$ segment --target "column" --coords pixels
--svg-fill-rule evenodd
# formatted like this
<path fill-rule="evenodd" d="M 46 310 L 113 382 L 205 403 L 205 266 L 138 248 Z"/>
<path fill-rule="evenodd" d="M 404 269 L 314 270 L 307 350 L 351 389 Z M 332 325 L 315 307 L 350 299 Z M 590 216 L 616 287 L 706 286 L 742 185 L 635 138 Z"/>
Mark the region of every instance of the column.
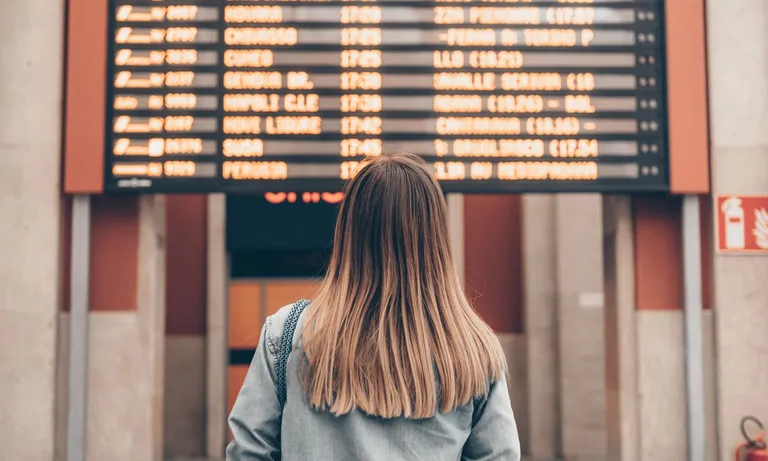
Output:
<path fill-rule="evenodd" d="M 535 459 L 547 459 L 556 456 L 571 458 L 600 458 L 606 455 L 605 392 L 605 368 L 603 302 L 601 198 L 594 195 L 549 195 L 524 196 L 524 222 L 525 336 L 527 343 L 528 398 L 526 402 L 530 428 L 530 455 Z"/>
<path fill-rule="evenodd" d="M 686 459 L 686 415 L 683 319 L 682 212 L 682 197 L 635 197 L 632 204 L 635 251 L 634 259 L 635 275 L 636 366 L 640 433 L 640 447 L 641 459 L 645 461 Z"/>
<path fill-rule="evenodd" d="M 706 0 L 707 16 L 711 146 L 712 169 L 711 174 L 713 196 L 747 195 L 768 197 L 768 133 L 766 129 L 768 93 L 768 15 L 764 6 L 742 0 Z M 752 255 L 715 253 L 713 270 L 715 326 L 718 400 L 717 404 L 719 459 L 730 459 L 735 446 L 743 440 L 739 432 L 739 420 L 746 415 L 758 416 L 768 423 L 768 400 L 765 393 L 768 388 L 768 305 L 768 254 L 764 252 Z M 753 229 L 745 230 L 745 241 L 754 240 Z M 723 212 L 719 209 L 713 209 L 715 218 Z"/>
<path fill-rule="evenodd" d="M 91 204 L 91 242 L 89 306 L 86 461 L 94 461 L 104 459 L 161 461 L 163 454 L 164 361 L 165 347 L 165 197 L 145 196 L 141 197 L 93 197 Z M 65 311 L 61 318 L 60 350 L 58 367 L 59 397 L 57 404 L 57 459 L 63 459 L 66 448 L 67 389 L 69 337 L 67 327 L 69 316 Z M 64 290 L 64 299 L 67 299 L 68 290 Z"/>
<path fill-rule="evenodd" d="M 207 206 L 208 198 L 204 195 L 173 195 L 167 197 L 167 214 L 166 221 L 167 243 L 166 286 L 166 320 L 164 430 L 164 453 L 167 458 L 183 456 L 203 456 L 205 449 L 205 429 L 206 311 L 206 252 Z"/>
<path fill-rule="evenodd" d="M 555 197 L 555 234 L 557 297 L 557 329 L 559 349 L 559 395 L 562 454 L 566 459 L 577 458 L 600 458 L 606 455 L 605 398 L 605 383 L 602 254 L 601 197 L 595 194 L 561 195 Z"/>
<path fill-rule="evenodd" d="M 148 461 L 163 461 L 164 419 L 163 411 L 165 399 L 164 386 L 165 361 L 166 279 L 166 198 L 162 196 L 142 196 L 139 200 L 139 236 L 138 257 L 139 273 L 137 291 L 137 326 L 138 340 L 136 346 L 141 354 L 139 360 L 142 364 L 132 385 L 142 391 L 138 396 L 137 404 L 145 407 L 139 409 L 140 418 L 136 428 L 137 433 L 134 442 L 135 456 L 126 459 L 144 459 Z"/>
<path fill-rule="evenodd" d="M 165 312 L 165 201 L 163 197 L 146 196 L 118 198 L 94 197 L 92 209 L 92 240 L 87 434 L 87 461 L 104 459 L 161 461 L 163 457 L 163 435 Z"/>
<path fill-rule="evenodd" d="M 639 425 L 636 405 L 637 385 L 635 326 L 634 243 L 632 225 L 631 203 L 629 197 L 607 196 L 603 200 L 603 260 L 605 304 L 606 395 L 606 415 L 608 454 L 609 459 L 624 461 L 639 461 Z"/>
<path fill-rule="evenodd" d="M 624 461 L 660 461 L 686 459 L 686 424 L 683 319 L 682 304 L 683 300 L 681 214 L 681 197 L 657 196 L 628 197 L 606 196 L 604 200 L 604 279 L 606 296 L 605 329 L 608 445 L 609 458 Z M 711 357 L 705 357 L 705 363 L 711 364 Z"/>
<path fill-rule="evenodd" d="M 0 348 L 0 448 L 3 458 L 23 461 L 52 460 L 54 449 L 55 376 L 58 312 L 60 305 L 61 200 L 60 195 L 60 174 L 63 49 L 64 2 L 44 0 L 10 0 L 0 2 L 0 90 L 0 241 Z"/>
<path fill-rule="evenodd" d="M 527 341 L 528 395 L 529 454 L 534 458 L 553 458 L 560 453 L 560 410 L 559 405 L 560 383 L 558 378 L 559 368 L 559 354 L 557 316 L 557 260 L 555 242 L 555 197 L 551 195 L 524 195 L 523 200 L 523 231 L 524 305 L 525 309 L 524 326 Z"/>
<path fill-rule="evenodd" d="M 226 241 L 226 197 L 222 194 L 211 194 L 208 199 L 207 234 L 207 249 L 206 258 L 207 266 L 206 285 L 207 289 L 206 340 L 206 419 L 206 453 L 209 458 L 223 458 L 225 448 L 227 429 L 227 386 L 228 350 L 228 294 L 229 280 Z"/>
<path fill-rule="evenodd" d="M 524 196 L 521 201 L 517 196 L 473 196 L 466 197 L 467 289 L 481 315 L 498 331 L 506 352 L 512 379 L 511 391 L 524 451 L 535 459 L 548 459 L 560 455 L 572 458 L 602 458 L 606 452 L 603 316 L 603 300 L 601 202 L 599 196 L 588 195 Z M 525 300 L 517 304 L 515 295 L 523 292 Z M 519 258 L 519 266 L 509 262 Z M 519 309 L 524 304 L 525 316 Z"/>

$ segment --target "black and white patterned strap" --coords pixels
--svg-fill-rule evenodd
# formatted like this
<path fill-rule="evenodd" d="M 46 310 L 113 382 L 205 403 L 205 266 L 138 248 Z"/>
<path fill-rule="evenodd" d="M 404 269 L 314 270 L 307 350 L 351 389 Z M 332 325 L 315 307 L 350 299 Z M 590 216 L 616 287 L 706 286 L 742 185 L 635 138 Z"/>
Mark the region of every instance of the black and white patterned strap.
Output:
<path fill-rule="evenodd" d="M 276 367 L 276 372 L 278 381 L 277 388 L 278 399 L 281 407 L 283 406 L 286 400 L 287 393 L 286 386 L 286 371 L 288 358 L 293 348 L 293 337 L 299 319 L 303 311 L 311 302 L 306 299 L 302 299 L 293 304 L 283 330 L 282 339 Z"/>

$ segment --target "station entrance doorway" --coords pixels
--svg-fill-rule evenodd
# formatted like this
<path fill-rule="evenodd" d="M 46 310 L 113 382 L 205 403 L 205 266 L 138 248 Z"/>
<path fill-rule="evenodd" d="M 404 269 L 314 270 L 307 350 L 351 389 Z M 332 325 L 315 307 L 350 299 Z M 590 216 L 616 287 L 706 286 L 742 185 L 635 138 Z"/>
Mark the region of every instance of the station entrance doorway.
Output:
<path fill-rule="evenodd" d="M 228 316 L 227 411 L 231 410 L 256 349 L 265 320 L 283 306 L 303 298 L 311 299 L 323 274 L 330 253 L 339 194 L 296 193 L 275 193 L 277 194 L 228 196 L 226 206 L 226 247 L 228 258 Z"/>

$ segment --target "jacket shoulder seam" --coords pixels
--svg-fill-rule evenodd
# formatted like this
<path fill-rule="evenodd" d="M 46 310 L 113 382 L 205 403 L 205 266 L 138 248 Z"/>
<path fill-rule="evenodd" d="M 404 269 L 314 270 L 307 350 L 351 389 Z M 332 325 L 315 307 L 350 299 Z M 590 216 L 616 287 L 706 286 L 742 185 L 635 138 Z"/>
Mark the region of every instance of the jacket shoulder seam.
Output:
<path fill-rule="evenodd" d="M 272 327 L 272 318 L 271 316 L 267 318 L 266 327 L 266 332 L 265 332 L 269 350 L 273 357 L 277 357 L 278 353 L 278 349 L 274 342 L 271 331 Z"/>

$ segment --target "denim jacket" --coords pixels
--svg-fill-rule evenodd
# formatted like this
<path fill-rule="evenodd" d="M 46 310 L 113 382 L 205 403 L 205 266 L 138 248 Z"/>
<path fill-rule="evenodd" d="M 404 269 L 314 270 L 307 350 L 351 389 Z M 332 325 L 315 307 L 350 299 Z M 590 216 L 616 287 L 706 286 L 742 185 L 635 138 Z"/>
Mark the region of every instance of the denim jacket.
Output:
<path fill-rule="evenodd" d="M 277 380 L 275 370 L 283 329 L 291 306 L 286 306 L 267 319 L 253 360 L 229 418 L 233 439 L 226 451 L 226 461 L 506 461 L 520 461 L 520 448 L 517 430 L 505 379 L 493 383 L 488 394 L 446 413 L 438 413 L 430 419 L 381 419 L 356 410 L 343 416 L 312 410 L 307 402 L 297 375 L 297 354 L 291 354 L 288 361 L 286 378 L 287 398 L 284 408 L 280 408 L 276 387 Z M 294 349 L 300 346 L 301 316 L 293 340 Z"/>

